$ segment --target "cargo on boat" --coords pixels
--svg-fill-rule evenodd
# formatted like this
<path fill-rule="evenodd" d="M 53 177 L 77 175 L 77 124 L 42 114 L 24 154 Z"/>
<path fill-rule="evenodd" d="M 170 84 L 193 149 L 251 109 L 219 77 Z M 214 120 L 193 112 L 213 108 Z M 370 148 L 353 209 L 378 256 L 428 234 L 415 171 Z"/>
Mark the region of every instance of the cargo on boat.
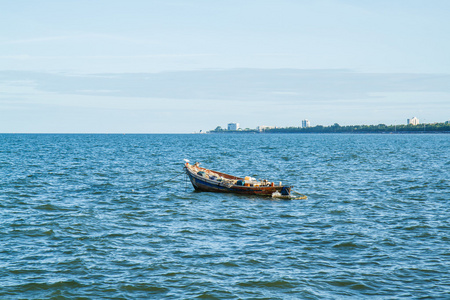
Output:
<path fill-rule="evenodd" d="M 185 164 L 184 168 L 193 186 L 196 190 L 212 192 L 234 193 L 252 195 L 262 195 L 271 196 L 275 193 L 279 193 L 283 196 L 290 196 L 292 186 L 283 186 L 281 182 L 277 183 L 279 184 L 265 180 L 259 181 L 254 178 L 248 177 L 243 178 L 200 167 L 199 163 L 191 164 L 187 161 Z"/>

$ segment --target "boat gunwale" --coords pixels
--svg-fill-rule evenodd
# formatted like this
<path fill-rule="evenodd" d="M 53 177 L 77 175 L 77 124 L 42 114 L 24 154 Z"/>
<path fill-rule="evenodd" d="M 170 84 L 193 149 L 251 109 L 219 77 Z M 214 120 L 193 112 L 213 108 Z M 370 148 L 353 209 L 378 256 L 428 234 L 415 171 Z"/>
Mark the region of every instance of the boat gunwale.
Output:
<path fill-rule="evenodd" d="M 198 166 L 196 166 L 194 167 L 201 170 L 199 171 L 207 171 L 215 173 L 227 179 L 238 180 L 244 180 L 244 178 L 236 176 L 235 176 L 221 172 L 210 169 L 205 168 Z M 189 165 L 187 163 L 185 167 L 191 170 L 192 174 L 198 175 L 194 172 L 193 173 L 192 166 L 194 166 L 195 165 Z"/>

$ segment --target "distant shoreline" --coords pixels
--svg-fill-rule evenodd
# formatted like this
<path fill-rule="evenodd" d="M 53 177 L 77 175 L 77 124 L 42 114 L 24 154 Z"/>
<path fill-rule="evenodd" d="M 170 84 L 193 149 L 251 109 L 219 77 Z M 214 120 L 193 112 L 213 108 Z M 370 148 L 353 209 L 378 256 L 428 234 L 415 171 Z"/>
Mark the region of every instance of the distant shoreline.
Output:
<path fill-rule="evenodd" d="M 314 132 L 308 133 L 288 132 L 266 133 L 250 133 L 246 132 L 240 133 L 231 133 L 233 132 L 223 133 L 209 132 L 206 134 L 219 135 L 246 135 L 251 134 L 274 135 L 278 134 L 297 135 L 433 135 L 431 134 L 443 135 L 450 134 L 450 131 L 442 132 L 434 132 L 431 131 L 427 132 L 363 132 L 365 133 L 359 132 L 352 132 L 354 133 L 346 132 Z"/>
<path fill-rule="evenodd" d="M 239 132 L 235 131 L 235 132 L 230 131 L 228 132 L 209 132 L 205 134 L 353 134 L 357 135 L 372 134 L 378 134 L 383 135 L 383 134 L 387 135 L 392 134 L 450 134 L 450 131 L 431 131 L 421 132 L 413 131 L 391 132 L 253 132 L 243 131 Z M 194 133 L 197 134 L 203 134 L 201 133 Z"/>
<path fill-rule="evenodd" d="M 236 130 L 226 130 L 219 127 L 207 133 L 220 134 L 247 134 L 251 133 L 258 134 L 288 133 L 307 134 L 314 133 L 321 134 L 325 133 L 340 134 L 344 133 L 351 134 L 367 134 L 371 133 L 382 134 L 416 134 L 439 133 L 450 133 L 450 123 L 444 123 L 423 124 L 415 125 L 387 125 L 383 124 L 375 125 L 355 125 L 341 126 L 336 123 L 331 126 L 326 126 L 318 125 L 314 127 L 285 127 L 265 128 L 264 130 L 250 129 L 249 128 Z"/>

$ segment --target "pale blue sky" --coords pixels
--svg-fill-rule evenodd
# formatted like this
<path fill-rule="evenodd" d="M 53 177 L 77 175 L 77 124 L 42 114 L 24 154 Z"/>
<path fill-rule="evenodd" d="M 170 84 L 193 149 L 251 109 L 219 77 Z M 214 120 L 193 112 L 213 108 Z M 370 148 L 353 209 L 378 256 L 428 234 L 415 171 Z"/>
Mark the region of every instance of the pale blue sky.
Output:
<path fill-rule="evenodd" d="M 244 127 L 254 128 L 259 125 L 286 126 L 299 126 L 302 119 L 308 118 L 313 125 L 347 124 L 402 124 L 413 115 L 425 122 L 442 122 L 450 119 L 450 21 L 450 0 L 396 0 L 386 1 L 340 0 L 176 1 L 68 1 L 2 1 L 0 14 L 0 132 L 134 132 L 141 133 L 190 132 L 213 129 L 229 122 L 238 122 Z"/>

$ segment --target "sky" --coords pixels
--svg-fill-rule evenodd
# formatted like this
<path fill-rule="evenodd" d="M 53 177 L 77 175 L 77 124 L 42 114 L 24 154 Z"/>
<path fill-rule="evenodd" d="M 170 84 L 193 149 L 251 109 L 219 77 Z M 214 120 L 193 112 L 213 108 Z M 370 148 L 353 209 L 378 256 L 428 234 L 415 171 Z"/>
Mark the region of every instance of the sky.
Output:
<path fill-rule="evenodd" d="M 404 124 L 408 118 L 417 117 L 421 122 L 430 123 L 450 120 L 450 21 L 450 1 L 444 0 L 308 0 L 216 0 L 163 0 L 96 1 L 23 0 L 19 1 L 2 1 L 0 13 L 0 133 L 188 133 L 210 130 L 234 121 L 244 128 L 255 128 L 262 125 L 283 127 L 300 126 L 303 119 L 310 119 L 311 125 Z"/>

